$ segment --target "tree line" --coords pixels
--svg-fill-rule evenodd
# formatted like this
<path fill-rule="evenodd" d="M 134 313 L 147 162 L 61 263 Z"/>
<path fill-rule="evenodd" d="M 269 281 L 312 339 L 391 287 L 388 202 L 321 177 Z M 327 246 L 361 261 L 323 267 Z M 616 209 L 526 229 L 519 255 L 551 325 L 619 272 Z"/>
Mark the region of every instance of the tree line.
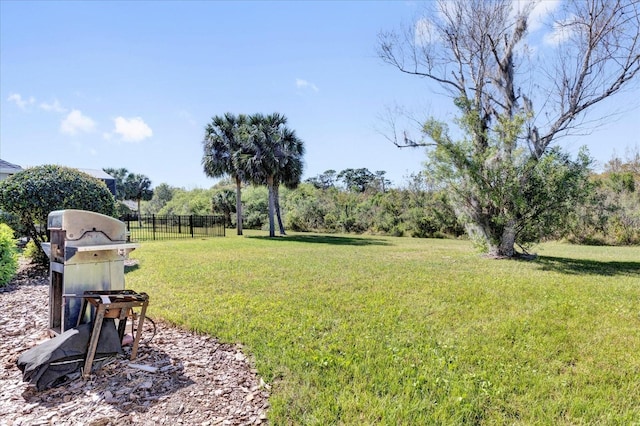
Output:
<path fill-rule="evenodd" d="M 405 183 L 392 188 L 383 171 L 371 172 L 365 168 L 354 168 L 341 171 L 329 170 L 307 179 L 293 189 L 284 188 L 280 193 L 282 216 L 285 227 L 295 231 L 363 233 L 399 236 L 449 238 L 467 237 L 465 227 L 458 219 L 449 192 L 424 171 L 407 177 Z M 539 238 L 529 243 L 552 239 L 562 239 L 581 244 L 610 244 L 615 245 L 640 244 L 640 150 L 627 152 L 626 158 L 615 157 L 608 162 L 601 173 L 590 173 L 586 181 L 589 196 L 562 219 L 563 226 L 552 224 L 538 230 Z M 223 179 L 211 188 L 187 190 L 170 186 L 164 183 L 155 187 L 153 199 L 142 203 L 142 213 L 147 214 L 219 214 L 224 216 L 228 227 L 236 227 L 237 221 L 235 182 L 231 179 Z M 242 184 L 242 221 L 246 229 L 263 229 L 268 227 L 268 191 L 263 185 Z M 522 249 L 526 250 L 528 246 L 523 244 Z"/>
<path fill-rule="evenodd" d="M 295 188 L 284 188 L 279 194 L 283 226 L 299 231 L 363 233 L 419 237 L 463 237 L 467 232 L 455 213 L 456 206 L 446 188 L 426 171 L 411 175 L 400 188 L 392 188 L 383 171 L 370 172 L 367 168 L 349 168 L 339 172 L 328 170 L 301 183 Z M 166 215 L 219 214 L 224 216 L 228 227 L 237 226 L 235 179 L 223 179 L 209 189 L 184 190 L 163 183 L 150 190 L 150 181 L 143 175 L 125 173 L 126 169 L 104 169 L 116 175 L 116 197 L 112 196 L 102 182 L 74 169 L 50 165 L 46 165 L 25 170 L 0 183 L 0 221 L 8 224 L 20 235 L 29 236 L 35 248 L 36 261 L 47 263 L 39 244 L 46 240 L 46 217 L 51 210 L 71 208 L 95 211 L 114 216 L 119 216 L 116 198 L 138 198 L 141 213 Z M 589 173 L 584 185 L 588 194 L 584 201 L 573 206 L 565 217 L 537 230 L 538 239 L 531 242 L 549 239 L 563 239 L 580 244 L 608 244 L 625 245 L 640 244 L 640 148 L 628 151 L 625 158 L 615 157 L 605 164 L 603 173 Z M 241 186 L 242 219 L 246 228 L 259 229 L 274 226 L 269 220 L 269 190 L 263 185 L 245 182 Z M 147 190 L 125 190 L 127 181 L 137 183 L 129 187 Z"/>

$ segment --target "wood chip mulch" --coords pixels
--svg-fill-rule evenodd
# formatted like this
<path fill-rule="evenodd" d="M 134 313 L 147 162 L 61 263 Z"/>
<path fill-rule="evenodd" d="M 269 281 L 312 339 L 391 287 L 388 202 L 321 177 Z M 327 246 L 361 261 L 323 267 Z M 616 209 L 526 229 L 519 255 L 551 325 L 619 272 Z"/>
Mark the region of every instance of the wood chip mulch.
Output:
<path fill-rule="evenodd" d="M 90 425 L 94 426 L 123 425 L 250 425 L 267 424 L 269 386 L 261 379 L 238 345 L 225 344 L 210 336 L 196 334 L 156 321 L 156 334 L 149 342 L 140 344 L 138 356 L 133 362 L 129 360 L 130 348 L 125 347 L 125 355 L 118 357 L 85 379 L 80 378 L 58 387 L 39 392 L 31 385 L 22 381 L 22 374 L 15 362 L 23 352 L 48 338 L 48 297 L 49 284 L 47 272 L 23 264 L 10 285 L 0 289 L 0 425 Z"/>

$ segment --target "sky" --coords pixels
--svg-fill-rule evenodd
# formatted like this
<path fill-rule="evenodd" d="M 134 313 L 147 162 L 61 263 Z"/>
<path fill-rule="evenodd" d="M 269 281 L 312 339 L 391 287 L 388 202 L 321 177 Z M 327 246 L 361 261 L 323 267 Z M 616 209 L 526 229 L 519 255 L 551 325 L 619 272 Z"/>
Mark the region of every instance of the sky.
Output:
<path fill-rule="evenodd" d="M 416 22 L 424 5 L 411 1 L 179 1 L 32 1 L 0 0 L 0 159 L 25 167 L 54 164 L 85 169 L 121 168 L 150 177 L 153 186 L 163 183 L 187 189 L 211 187 L 218 180 L 206 176 L 201 167 L 203 130 L 214 115 L 282 112 L 306 146 L 304 179 L 326 171 L 365 167 L 374 172 L 382 169 L 395 186 L 402 186 L 410 174 L 421 172 L 426 155 L 424 149 L 399 149 L 389 141 L 383 118 L 389 108 L 397 106 L 445 120 L 451 117 L 451 100 L 419 78 L 402 73 L 381 61 L 375 52 L 379 33 Z M 614 115 L 588 134 L 563 139 L 562 144 L 573 153 L 584 144 L 600 165 L 640 145 L 640 85 L 600 107 L 593 114 Z M 541 49 L 550 48 L 543 40 L 552 40 L 546 29 L 535 29 Z M 547 0 L 548 8 L 558 1 Z"/>

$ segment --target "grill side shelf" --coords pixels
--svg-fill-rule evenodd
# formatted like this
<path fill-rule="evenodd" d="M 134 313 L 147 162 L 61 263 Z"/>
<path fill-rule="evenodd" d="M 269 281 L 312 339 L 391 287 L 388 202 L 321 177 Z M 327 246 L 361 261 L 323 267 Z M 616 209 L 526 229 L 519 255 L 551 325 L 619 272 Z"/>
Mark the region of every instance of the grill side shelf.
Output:
<path fill-rule="evenodd" d="M 78 252 L 84 252 L 99 251 L 120 249 L 121 250 L 132 250 L 140 247 L 139 243 L 117 243 L 113 244 L 92 245 L 82 246 L 71 246 L 67 245 L 68 248 L 72 248 Z"/>

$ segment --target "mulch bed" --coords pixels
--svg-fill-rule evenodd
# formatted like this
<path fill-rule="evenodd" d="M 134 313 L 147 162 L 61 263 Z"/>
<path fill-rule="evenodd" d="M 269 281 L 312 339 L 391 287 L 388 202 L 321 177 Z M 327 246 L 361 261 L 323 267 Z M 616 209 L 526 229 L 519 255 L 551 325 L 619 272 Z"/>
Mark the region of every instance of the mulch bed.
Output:
<path fill-rule="evenodd" d="M 194 333 L 156 321 L 156 334 L 149 342 L 140 344 L 137 360 L 129 361 L 130 347 L 125 347 L 125 355 L 117 357 L 85 379 L 80 378 L 58 387 L 38 392 L 35 387 L 22 381 L 22 374 L 15 362 L 22 353 L 48 338 L 48 299 L 49 283 L 47 271 L 22 263 L 19 272 L 8 286 L 0 289 L 0 425 L 92 425 L 96 426 L 137 424 L 142 425 L 239 425 L 266 424 L 269 390 L 238 345 L 222 343 L 213 337 Z"/>

